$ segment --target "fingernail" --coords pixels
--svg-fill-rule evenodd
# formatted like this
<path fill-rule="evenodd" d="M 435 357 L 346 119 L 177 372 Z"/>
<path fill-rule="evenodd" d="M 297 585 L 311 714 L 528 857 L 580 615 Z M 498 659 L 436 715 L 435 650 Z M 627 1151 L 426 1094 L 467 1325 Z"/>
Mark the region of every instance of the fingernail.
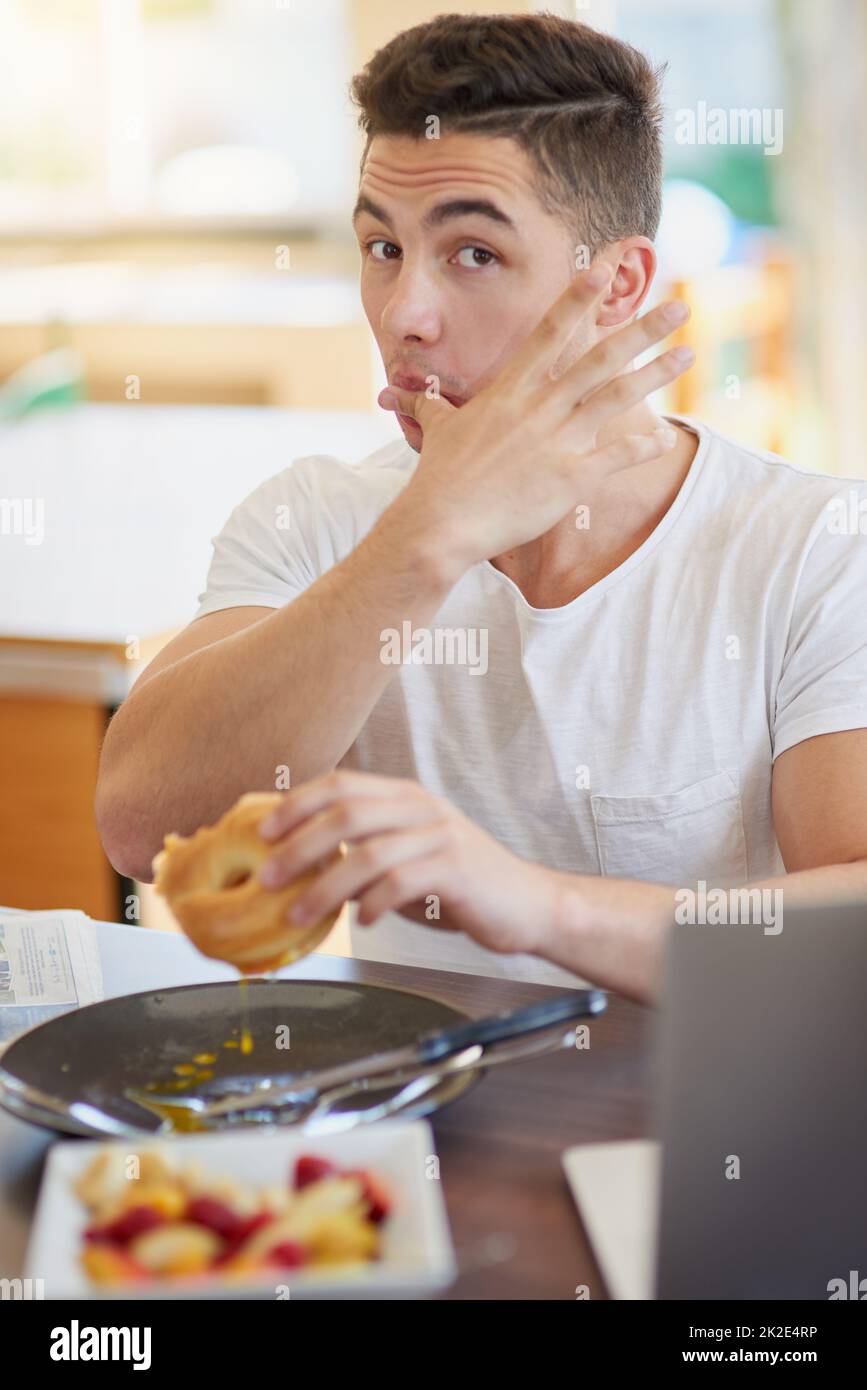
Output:
<path fill-rule="evenodd" d="M 292 905 L 288 914 L 290 921 L 297 923 L 303 923 L 310 919 L 311 914 L 309 907 L 302 897 Z"/>
<path fill-rule="evenodd" d="M 677 432 L 673 429 L 669 427 L 664 427 L 653 431 L 662 444 L 668 447 L 672 447 L 677 441 Z"/>
<path fill-rule="evenodd" d="M 259 832 L 260 836 L 267 839 L 272 837 L 279 830 L 279 821 L 274 815 L 269 815 L 263 819 L 259 826 Z"/>
<path fill-rule="evenodd" d="M 664 306 L 663 311 L 663 316 L 666 322 L 673 324 L 678 324 L 685 321 L 689 316 L 689 310 L 687 305 L 682 301 L 674 301 Z"/>
<path fill-rule="evenodd" d="M 380 395 L 378 399 L 379 405 L 385 409 L 393 409 L 397 407 L 398 403 L 397 397 L 390 391 L 384 390 Z"/>
<path fill-rule="evenodd" d="M 678 364 L 686 365 L 690 363 L 694 360 L 694 353 L 692 349 L 688 347 L 682 346 L 672 350 L 671 359 Z"/>

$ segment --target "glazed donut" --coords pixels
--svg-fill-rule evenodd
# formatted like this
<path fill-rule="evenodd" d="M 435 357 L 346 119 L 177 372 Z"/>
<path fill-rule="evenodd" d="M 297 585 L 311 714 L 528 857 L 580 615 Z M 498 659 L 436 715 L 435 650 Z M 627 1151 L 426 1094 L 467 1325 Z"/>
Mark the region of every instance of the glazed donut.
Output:
<path fill-rule="evenodd" d="M 164 897 L 182 929 L 204 955 L 229 962 L 244 974 L 262 973 L 293 962 L 314 949 L 331 930 L 343 905 L 314 924 L 294 925 L 286 918 L 290 905 L 319 872 L 309 871 L 281 889 L 269 890 L 260 883 L 256 872 L 275 847 L 257 833 L 261 821 L 283 801 L 280 793 L 245 793 L 215 825 L 202 827 L 189 838 L 170 833 L 153 861 L 154 889 Z"/>

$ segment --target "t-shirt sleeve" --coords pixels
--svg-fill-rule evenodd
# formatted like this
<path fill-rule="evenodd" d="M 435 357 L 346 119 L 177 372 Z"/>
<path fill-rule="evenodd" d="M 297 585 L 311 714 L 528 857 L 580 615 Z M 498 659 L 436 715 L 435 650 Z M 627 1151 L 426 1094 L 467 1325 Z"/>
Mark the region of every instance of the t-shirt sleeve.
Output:
<path fill-rule="evenodd" d="M 798 583 L 776 697 L 773 743 L 773 759 L 801 741 L 819 735 L 867 727 L 867 484 L 852 483 L 832 497 L 813 531 L 813 541 L 805 557 Z"/>
<path fill-rule="evenodd" d="M 284 607 L 320 576 L 315 490 L 309 486 L 309 464 L 314 466 L 318 460 L 305 458 L 259 486 L 234 509 L 220 533 L 212 539 L 213 551 L 204 592 L 199 595 L 194 619 L 228 608 L 243 606 Z"/>

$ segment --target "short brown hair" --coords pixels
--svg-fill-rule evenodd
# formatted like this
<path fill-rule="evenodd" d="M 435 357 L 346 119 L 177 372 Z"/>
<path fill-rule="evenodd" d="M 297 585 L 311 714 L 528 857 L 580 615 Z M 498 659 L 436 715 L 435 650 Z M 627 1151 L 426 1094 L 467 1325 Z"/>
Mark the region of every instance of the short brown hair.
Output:
<path fill-rule="evenodd" d="M 644 55 L 629 45 L 581 23 L 546 14 L 489 16 L 446 14 L 402 32 L 374 54 L 349 87 L 352 100 L 360 110 L 358 124 L 367 137 L 361 169 L 375 135 L 424 137 L 430 115 L 438 116 L 442 133 L 472 132 L 514 139 L 529 154 L 538 172 L 537 192 L 547 212 L 560 216 L 591 253 L 628 235 L 655 236 L 661 211 L 662 158 L 659 83 L 663 69 L 653 69 Z"/>

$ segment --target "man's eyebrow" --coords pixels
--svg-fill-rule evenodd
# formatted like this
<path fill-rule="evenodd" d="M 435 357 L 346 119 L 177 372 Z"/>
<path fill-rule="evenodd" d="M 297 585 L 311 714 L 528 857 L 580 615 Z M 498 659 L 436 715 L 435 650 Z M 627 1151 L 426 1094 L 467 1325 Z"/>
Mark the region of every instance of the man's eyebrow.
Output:
<path fill-rule="evenodd" d="M 425 216 L 423 224 L 427 229 L 440 226 L 450 219 L 473 215 L 483 216 L 514 231 L 516 227 L 512 219 L 491 201 L 487 199 L 457 199 L 436 205 Z"/>
<path fill-rule="evenodd" d="M 393 230 L 392 222 L 385 210 L 365 195 L 360 195 L 356 203 L 352 216 L 353 225 L 363 213 L 367 213 L 376 219 L 384 223 L 389 229 Z"/>
<path fill-rule="evenodd" d="M 516 225 L 510 217 L 488 199 L 456 199 L 436 205 L 428 211 L 421 225 L 426 229 L 433 229 L 452 219 L 473 215 L 486 217 L 511 231 L 517 231 Z M 364 194 L 358 198 L 352 217 L 353 224 L 361 214 L 366 212 L 383 223 L 389 230 L 393 230 L 392 222 L 385 210 Z"/>

